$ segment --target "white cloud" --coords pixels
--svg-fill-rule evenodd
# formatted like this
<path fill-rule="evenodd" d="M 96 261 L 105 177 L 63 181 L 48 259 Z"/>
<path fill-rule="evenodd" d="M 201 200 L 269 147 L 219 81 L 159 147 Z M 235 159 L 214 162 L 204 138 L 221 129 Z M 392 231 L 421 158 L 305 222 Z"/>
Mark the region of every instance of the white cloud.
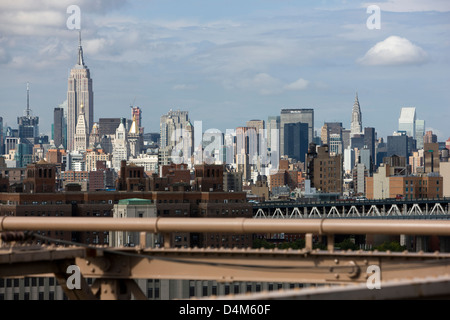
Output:
<path fill-rule="evenodd" d="M 285 86 L 285 89 L 290 90 L 304 90 L 308 87 L 309 83 L 310 82 L 304 79 L 300 78 L 299 79 Z"/>
<path fill-rule="evenodd" d="M 379 42 L 368 51 L 365 56 L 359 59 L 358 62 L 364 65 L 376 66 L 377 65 L 394 65 L 417 64 L 421 64 L 427 61 L 427 53 L 421 48 L 411 43 L 408 39 L 395 36 L 391 36 L 383 41 Z"/>

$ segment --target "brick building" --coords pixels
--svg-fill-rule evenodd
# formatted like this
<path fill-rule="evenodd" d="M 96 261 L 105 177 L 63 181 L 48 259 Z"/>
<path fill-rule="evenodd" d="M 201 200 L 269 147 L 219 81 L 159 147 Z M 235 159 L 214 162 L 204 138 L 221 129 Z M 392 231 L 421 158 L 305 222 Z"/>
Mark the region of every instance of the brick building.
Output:
<path fill-rule="evenodd" d="M 379 167 L 377 172 L 371 177 L 366 177 L 366 185 L 367 189 L 366 196 L 369 199 L 401 198 L 410 199 L 435 198 L 439 198 L 443 197 L 443 177 L 438 174 L 434 173 L 415 175 L 392 175 L 389 164 L 384 164 Z"/>
<path fill-rule="evenodd" d="M 311 182 L 311 186 L 324 193 L 342 193 L 343 185 L 343 172 L 342 168 L 343 162 L 341 153 L 332 157 L 330 154 L 328 145 L 324 145 L 316 149 L 316 144 L 310 144 L 310 146 L 307 157 L 307 177 Z"/>
<path fill-rule="evenodd" d="M 27 193 L 50 193 L 56 191 L 56 184 L 55 180 L 56 174 L 56 165 L 47 162 L 41 159 L 39 162 L 27 165 L 26 172 L 26 177 L 23 183 L 23 191 Z"/>
<path fill-rule="evenodd" d="M 146 199 L 156 203 L 157 217 L 190 217 L 194 218 L 211 217 L 231 217 L 252 218 L 252 204 L 246 201 L 246 194 L 242 192 L 208 192 L 182 191 L 128 192 L 98 191 L 96 192 L 62 192 L 33 194 L 35 193 L 0 193 L 0 215 L 27 216 L 67 216 L 98 217 L 112 217 L 113 206 L 121 200 L 136 198 Z M 203 247 L 207 246 L 248 247 L 252 245 L 252 239 L 250 235 L 243 239 L 235 234 L 220 234 L 218 238 L 213 234 L 185 233 L 174 233 L 171 240 L 175 247 Z M 108 232 L 86 232 L 48 231 L 42 230 L 41 234 L 59 239 L 91 244 L 109 244 Z"/>
<path fill-rule="evenodd" d="M 223 187 L 224 165 L 201 164 L 203 165 L 194 165 L 195 175 L 195 187 L 197 191 L 202 191 L 206 192 L 211 191 L 223 191 Z"/>

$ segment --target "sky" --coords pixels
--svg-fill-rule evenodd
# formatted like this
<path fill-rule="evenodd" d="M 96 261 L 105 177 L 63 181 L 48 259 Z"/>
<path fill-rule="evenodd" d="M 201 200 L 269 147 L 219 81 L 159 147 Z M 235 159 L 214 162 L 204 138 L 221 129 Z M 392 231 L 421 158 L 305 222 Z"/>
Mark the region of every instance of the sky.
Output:
<path fill-rule="evenodd" d="M 66 100 L 68 74 L 77 61 L 78 29 L 68 28 L 68 22 L 75 22 L 69 7 L 75 4 L 80 10 L 80 22 L 84 59 L 93 80 L 94 102 L 94 122 L 100 118 L 121 117 L 131 118 L 130 105 L 141 107 L 145 132 L 159 132 L 159 117 L 171 110 L 188 110 L 191 121 L 203 121 L 203 129 L 234 129 L 253 119 L 267 120 L 268 116 L 278 115 L 283 108 L 313 108 L 317 133 L 325 122 L 342 122 L 344 127 L 350 128 L 352 106 L 357 92 L 361 107 L 363 127 L 375 127 L 379 137 L 386 137 L 398 129 L 398 120 L 402 107 L 415 107 L 418 119 L 425 120 L 426 130 L 432 130 L 441 142 L 450 138 L 450 0 L 391 0 L 375 2 L 357 1 L 242 0 L 107 0 L 1 0 L 0 5 L 0 115 L 8 126 L 17 128 L 17 117 L 23 115 L 26 105 L 26 83 L 30 82 L 30 108 L 40 119 L 40 132 L 50 135 L 54 109 Z M 378 14 L 370 6 L 380 9 Z"/>

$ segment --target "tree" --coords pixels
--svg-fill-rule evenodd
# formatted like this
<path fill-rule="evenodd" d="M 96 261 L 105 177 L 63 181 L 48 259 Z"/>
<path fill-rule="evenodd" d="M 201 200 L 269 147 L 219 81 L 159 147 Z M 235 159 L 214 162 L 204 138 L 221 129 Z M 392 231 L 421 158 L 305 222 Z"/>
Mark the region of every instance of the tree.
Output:
<path fill-rule="evenodd" d="M 350 238 L 348 238 L 339 243 L 335 244 L 335 247 L 342 250 L 359 250 L 358 244 L 357 246 Z"/>
<path fill-rule="evenodd" d="M 406 246 L 402 246 L 399 242 L 394 241 L 388 242 L 390 241 L 386 241 L 380 245 L 376 247 L 374 247 L 375 250 L 382 251 L 386 251 L 399 252 L 407 250 Z"/>

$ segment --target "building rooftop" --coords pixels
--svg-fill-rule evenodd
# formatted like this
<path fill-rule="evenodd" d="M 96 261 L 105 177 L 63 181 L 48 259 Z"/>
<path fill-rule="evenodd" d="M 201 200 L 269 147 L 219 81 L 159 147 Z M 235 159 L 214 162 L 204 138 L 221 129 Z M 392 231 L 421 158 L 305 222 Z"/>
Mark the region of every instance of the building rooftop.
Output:
<path fill-rule="evenodd" d="M 129 199 L 123 199 L 118 202 L 121 205 L 145 205 L 152 204 L 152 201 L 147 199 L 135 198 L 131 198 Z"/>

